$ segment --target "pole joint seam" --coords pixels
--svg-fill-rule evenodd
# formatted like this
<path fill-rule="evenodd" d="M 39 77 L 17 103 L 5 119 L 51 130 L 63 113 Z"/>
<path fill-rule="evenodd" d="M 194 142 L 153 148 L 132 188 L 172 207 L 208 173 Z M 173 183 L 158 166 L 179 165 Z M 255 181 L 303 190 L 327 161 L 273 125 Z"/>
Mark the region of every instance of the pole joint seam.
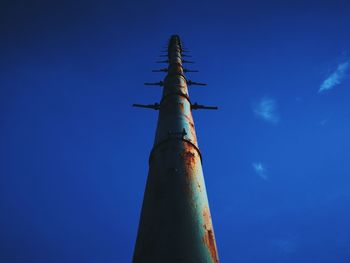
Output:
<path fill-rule="evenodd" d="M 175 141 L 177 140 L 182 141 L 192 146 L 197 152 L 201 162 L 202 164 L 202 156 L 199 148 L 193 142 L 188 139 L 184 138 L 184 136 L 180 136 L 182 137 L 168 137 L 168 138 L 161 141 L 155 145 L 153 147 L 150 154 L 149 159 L 149 164 L 150 164 L 153 158 L 153 156 L 156 150 L 161 146 L 168 142 Z"/>

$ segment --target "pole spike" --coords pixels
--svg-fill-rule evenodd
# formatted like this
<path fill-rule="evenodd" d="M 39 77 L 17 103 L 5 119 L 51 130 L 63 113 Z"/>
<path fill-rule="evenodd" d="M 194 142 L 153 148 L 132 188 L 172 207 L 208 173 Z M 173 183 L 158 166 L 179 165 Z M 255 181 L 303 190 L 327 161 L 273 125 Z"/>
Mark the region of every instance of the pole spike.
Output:
<path fill-rule="evenodd" d="M 191 105 L 191 109 L 195 110 L 200 109 L 216 110 L 218 110 L 218 107 L 216 106 L 209 106 L 201 105 L 197 103 L 195 103 Z"/>
<path fill-rule="evenodd" d="M 151 83 L 145 82 L 144 85 L 151 86 L 163 86 L 164 82 L 163 84 L 163 81 L 158 81 L 160 82 L 155 82 Z"/>
<path fill-rule="evenodd" d="M 187 82 L 188 85 L 193 85 L 204 86 L 208 85 L 205 83 L 196 82 L 189 80 Z"/>
<path fill-rule="evenodd" d="M 185 73 L 188 72 L 200 72 L 197 70 L 183 69 L 183 70 Z"/>
<path fill-rule="evenodd" d="M 168 72 L 168 69 L 167 68 L 163 68 L 163 69 L 156 70 L 152 70 L 152 72 Z"/>
<path fill-rule="evenodd" d="M 191 64 L 196 63 L 192 61 L 182 60 L 182 63 L 187 63 Z"/>
<path fill-rule="evenodd" d="M 160 104 L 158 103 L 153 103 L 155 104 L 150 104 L 146 105 L 142 104 L 134 104 L 132 105 L 133 107 L 146 108 L 157 110 L 159 110 L 160 106 Z"/>

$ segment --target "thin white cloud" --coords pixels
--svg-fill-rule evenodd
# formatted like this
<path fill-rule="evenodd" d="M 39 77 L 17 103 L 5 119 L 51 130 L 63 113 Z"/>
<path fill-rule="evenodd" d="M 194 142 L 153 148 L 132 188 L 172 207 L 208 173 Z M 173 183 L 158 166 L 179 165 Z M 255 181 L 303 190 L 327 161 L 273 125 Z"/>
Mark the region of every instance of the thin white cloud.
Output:
<path fill-rule="evenodd" d="M 319 124 L 320 126 L 324 126 L 328 123 L 328 119 L 324 119 L 320 121 Z"/>
<path fill-rule="evenodd" d="M 334 72 L 331 73 L 322 83 L 319 88 L 318 93 L 321 93 L 325 91 L 333 89 L 336 86 L 342 83 L 347 74 L 347 69 L 348 71 L 350 65 L 349 61 L 341 63 L 340 63 Z"/>
<path fill-rule="evenodd" d="M 289 255 L 297 252 L 298 246 L 297 242 L 297 238 L 296 236 L 292 237 L 288 237 L 284 239 L 275 239 L 271 240 L 271 244 L 274 250 L 275 249 L 276 249 L 284 254 L 285 254 Z"/>
<path fill-rule="evenodd" d="M 279 122 L 279 115 L 277 109 L 277 104 L 275 99 L 268 97 L 264 97 L 260 99 L 260 101 L 253 106 L 253 110 L 256 116 L 261 119 L 268 122 L 272 123 L 276 123 Z"/>
<path fill-rule="evenodd" d="M 260 162 L 256 162 L 252 163 L 253 168 L 255 172 L 258 176 L 264 180 L 268 180 L 267 173 L 266 175 L 266 170 L 262 163 Z"/>

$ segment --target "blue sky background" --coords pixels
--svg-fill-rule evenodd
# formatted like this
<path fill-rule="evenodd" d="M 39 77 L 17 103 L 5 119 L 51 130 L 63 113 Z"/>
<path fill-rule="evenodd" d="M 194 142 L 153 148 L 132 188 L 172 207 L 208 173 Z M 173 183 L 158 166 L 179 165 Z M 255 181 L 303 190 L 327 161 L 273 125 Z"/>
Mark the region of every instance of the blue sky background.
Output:
<path fill-rule="evenodd" d="M 350 1 L 117 1 L 4 1 L 0 6 L 0 263 L 131 262 L 148 167 L 148 156 L 153 143 L 157 118 L 156 111 L 131 108 L 131 103 L 152 103 L 160 101 L 161 88 L 143 86 L 143 82 L 161 80 L 164 74 L 150 72 L 161 65 L 154 63 L 171 34 L 178 33 L 196 61 L 190 68 L 201 70 L 188 75 L 189 79 L 208 83 L 208 87 L 190 87 L 192 102 L 219 106 L 219 111 L 195 111 L 194 115 L 198 138 L 203 157 L 204 172 L 221 262 L 260 263 L 288 262 L 350 263 L 350 139 L 350 76 Z"/>

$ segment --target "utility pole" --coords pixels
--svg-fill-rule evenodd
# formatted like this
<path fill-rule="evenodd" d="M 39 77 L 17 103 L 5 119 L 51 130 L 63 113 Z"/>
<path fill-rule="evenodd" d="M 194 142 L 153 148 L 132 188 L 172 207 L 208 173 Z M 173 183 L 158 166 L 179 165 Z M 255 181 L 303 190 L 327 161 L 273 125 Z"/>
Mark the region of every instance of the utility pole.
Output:
<path fill-rule="evenodd" d="M 188 56 L 182 45 L 178 35 L 171 35 L 165 56 L 166 60 L 158 62 L 168 64 L 169 67 L 154 71 L 162 71 L 168 73 L 162 82 L 150 83 L 144 85 L 158 85 L 164 87 L 161 102 L 147 105 L 136 104 L 132 106 L 159 110 L 158 122 L 154 145 L 149 158 L 149 170 L 133 258 L 134 263 L 219 263 L 217 249 L 202 169 L 201 153 L 198 146 L 192 114 L 192 110 L 203 109 L 217 109 L 217 107 L 212 107 L 191 103 L 188 92 L 188 85 L 207 85 L 186 79 L 184 72 L 192 72 L 182 66 L 186 63 L 194 63 L 183 58 Z"/>

